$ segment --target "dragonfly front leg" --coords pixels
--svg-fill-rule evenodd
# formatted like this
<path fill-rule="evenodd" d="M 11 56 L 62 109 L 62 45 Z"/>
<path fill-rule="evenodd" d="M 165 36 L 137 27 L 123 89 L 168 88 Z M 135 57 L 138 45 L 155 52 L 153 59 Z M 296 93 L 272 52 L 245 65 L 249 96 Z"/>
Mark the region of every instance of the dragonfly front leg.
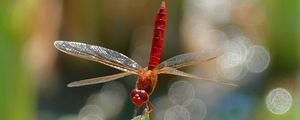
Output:
<path fill-rule="evenodd" d="M 153 110 L 153 106 L 151 102 L 149 101 L 147 101 L 145 111 L 146 112 L 150 114 L 151 114 L 152 110 Z"/>

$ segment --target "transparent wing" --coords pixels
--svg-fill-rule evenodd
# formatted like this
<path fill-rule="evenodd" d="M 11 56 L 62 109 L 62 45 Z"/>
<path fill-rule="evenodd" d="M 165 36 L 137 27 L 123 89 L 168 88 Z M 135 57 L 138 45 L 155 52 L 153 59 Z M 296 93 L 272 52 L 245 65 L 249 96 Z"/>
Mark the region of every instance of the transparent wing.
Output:
<path fill-rule="evenodd" d="M 133 73 L 124 72 L 122 73 L 111 75 L 105 76 L 94 78 L 82 80 L 73 82 L 68 84 L 67 86 L 70 87 L 76 87 L 88 85 L 97 84 L 107 82 L 118 79 L 119 78 L 127 76 L 132 74 Z"/>
<path fill-rule="evenodd" d="M 217 83 L 222 84 L 233 86 L 237 86 L 239 85 L 229 82 L 225 81 L 221 81 L 209 79 L 200 77 L 190 74 L 184 72 L 173 68 L 167 67 L 164 68 L 159 70 L 158 73 L 159 74 L 168 74 L 175 75 L 179 76 L 186 77 L 199 80 L 203 80 L 205 81 Z"/>
<path fill-rule="evenodd" d="M 133 71 L 141 69 L 143 68 L 137 63 L 133 60 L 129 58 L 121 53 L 105 48 L 99 46 L 91 45 L 83 43 L 67 41 L 55 41 L 54 44 L 55 47 L 59 50 L 63 52 L 74 56 L 93 61 L 101 63 L 120 70 L 123 71 Z"/>
<path fill-rule="evenodd" d="M 158 65 L 156 69 L 160 69 L 166 67 L 171 67 L 177 69 L 182 67 L 189 66 L 194 64 L 203 62 L 212 60 L 223 54 L 222 50 L 216 49 L 212 49 L 214 50 L 207 50 L 199 52 L 195 52 L 189 53 L 178 55 L 166 60 Z"/>

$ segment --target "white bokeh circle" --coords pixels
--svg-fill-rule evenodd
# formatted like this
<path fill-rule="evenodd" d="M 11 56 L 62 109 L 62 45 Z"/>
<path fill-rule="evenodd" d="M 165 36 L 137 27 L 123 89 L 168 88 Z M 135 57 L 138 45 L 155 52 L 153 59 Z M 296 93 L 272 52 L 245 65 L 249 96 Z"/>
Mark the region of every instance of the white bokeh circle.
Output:
<path fill-rule="evenodd" d="M 281 88 L 277 88 L 275 89 L 274 89 L 270 92 L 269 93 L 266 98 L 266 103 L 268 110 L 274 114 L 279 115 L 281 115 L 285 113 L 289 110 L 292 105 L 292 97 L 289 92 L 285 89 Z"/>
<path fill-rule="evenodd" d="M 186 81 L 179 81 L 175 82 L 169 87 L 168 94 L 170 101 L 174 103 L 175 104 L 182 105 L 184 102 L 189 101 L 193 99 L 194 99 L 195 95 L 195 91 L 193 85 Z"/>

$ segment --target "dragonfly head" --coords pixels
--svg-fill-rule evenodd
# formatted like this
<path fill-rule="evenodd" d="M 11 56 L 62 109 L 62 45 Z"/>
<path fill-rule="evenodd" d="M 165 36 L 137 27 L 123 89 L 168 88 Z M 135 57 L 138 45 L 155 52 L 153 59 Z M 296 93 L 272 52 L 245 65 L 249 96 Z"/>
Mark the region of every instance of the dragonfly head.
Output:
<path fill-rule="evenodd" d="M 132 102 L 137 105 L 141 105 L 145 102 L 148 101 L 149 97 L 149 95 L 145 90 L 133 89 L 132 91 L 131 89 L 130 97 Z"/>

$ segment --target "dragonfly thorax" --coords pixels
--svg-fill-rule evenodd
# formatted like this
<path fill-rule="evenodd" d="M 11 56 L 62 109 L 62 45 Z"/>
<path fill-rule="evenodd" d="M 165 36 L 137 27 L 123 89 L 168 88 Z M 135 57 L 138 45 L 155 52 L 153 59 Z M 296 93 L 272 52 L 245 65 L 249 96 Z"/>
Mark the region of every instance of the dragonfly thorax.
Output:
<path fill-rule="evenodd" d="M 149 94 L 151 94 L 153 91 L 156 85 L 157 77 L 157 73 L 155 71 L 151 70 L 144 70 L 146 71 L 142 71 L 139 76 L 136 84 L 136 88 L 140 90 L 144 90 Z"/>

